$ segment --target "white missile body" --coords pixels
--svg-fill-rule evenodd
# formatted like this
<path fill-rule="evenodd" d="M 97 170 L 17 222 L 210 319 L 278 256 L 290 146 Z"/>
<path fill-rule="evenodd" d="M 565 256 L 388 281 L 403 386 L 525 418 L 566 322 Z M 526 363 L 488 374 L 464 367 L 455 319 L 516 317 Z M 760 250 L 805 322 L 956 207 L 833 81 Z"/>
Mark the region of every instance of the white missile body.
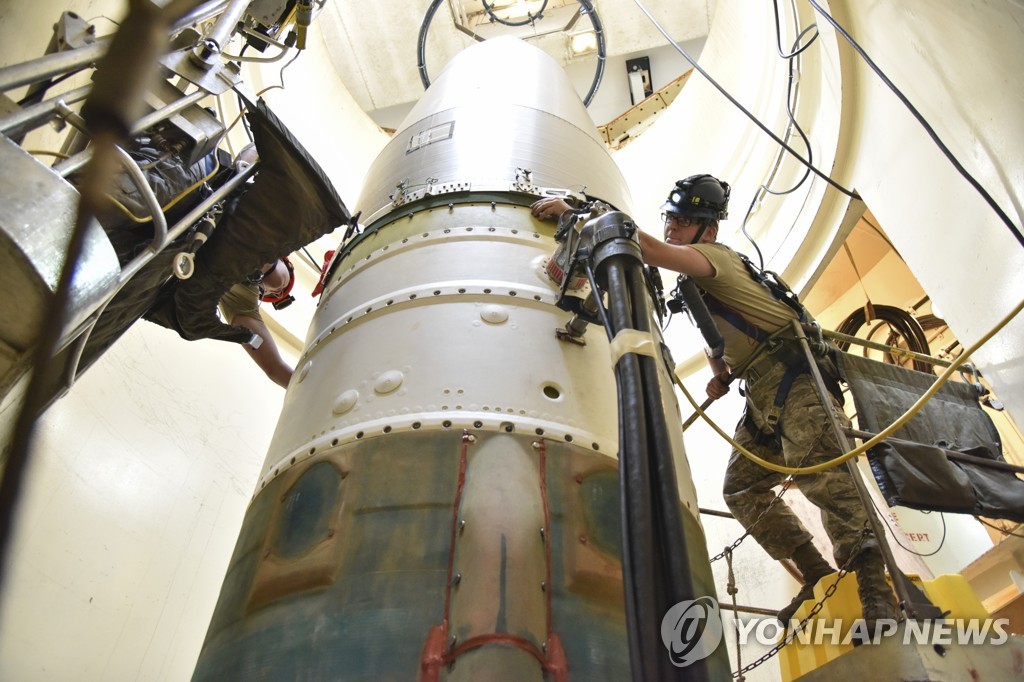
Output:
<path fill-rule="evenodd" d="M 532 219 L 528 205 L 542 194 L 575 191 L 629 212 L 629 192 L 565 73 L 543 52 L 510 38 L 480 43 L 456 57 L 413 110 L 369 171 L 358 207 L 367 216 L 365 232 L 339 250 L 307 338 L 197 667 L 195 679 L 565 679 L 627 679 L 630 671 L 623 602 L 617 461 L 619 416 L 611 354 L 603 328 L 592 328 L 581 346 L 556 338 L 571 315 L 554 306 L 559 287 L 545 273 L 555 226 Z M 709 595 L 715 594 L 680 432 L 670 429 L 693 574 Z M 679 416 L 671 388 L 663 390 L 670 420 Z"/>

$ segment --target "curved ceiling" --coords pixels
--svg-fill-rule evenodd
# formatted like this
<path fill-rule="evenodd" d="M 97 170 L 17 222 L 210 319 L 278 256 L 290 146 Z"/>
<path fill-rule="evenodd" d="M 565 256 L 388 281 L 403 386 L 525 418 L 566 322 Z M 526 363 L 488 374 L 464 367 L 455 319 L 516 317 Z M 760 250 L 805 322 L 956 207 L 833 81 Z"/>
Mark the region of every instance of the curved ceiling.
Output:
<path fill-rule="evenodd" d="M 395 119 L 386 115 L 389 110 L 409 108 L 424 92 L 417 64 L 417 47 L 420 28 L 430 2 L 409 3 L 405 0 L 381 0 L 373 2 L 329 2 L 316 19 L 324 36 L 327 52 L 339 79 L 363 110 L 382 123 Z M 505 7 L 502 17 L 519 5 L 536 12 L 546 3 L 543 21 L 521 27 L 506 27 L 481 17 L 483 5 L 479 0 L 445 0 L 438 8 L 431 23 L 426 43 L 426 67 L 434 78 L 451 58 L 475 40 L 455 25 L 471 26 L 475 20 L 484 22 L 471 28 L 480 36 L 515 35 L 545 50 L 572 74 L 578 71 L 584 77 L 580 95 L 586 94 L 595 69 L 596 56 L 592 53 L 573 58 L 568 55 L 566 32 L 559 30 L 577 18 L 569 33 L 591 28 L 588 19 L 578 17 L 580 6 L 575 0 L 551 0 L 543 2 L 491 2 L 492 7 Z M 608 61 L 665 47 L 668 43 L 632 1 L 594 2 L 605 34 Z M 708 33 L 715 0 L 645 0 L 644 4 L 661 22 L 677 41 L 702 40 Z M 608 74 L 601 87 L 625 90 L 626 73 Z M 681 62 L 679 73 L 663 74 L 666 82 L 683 73 Z M 628 99 L 608 120 L 629 107 Z"/>

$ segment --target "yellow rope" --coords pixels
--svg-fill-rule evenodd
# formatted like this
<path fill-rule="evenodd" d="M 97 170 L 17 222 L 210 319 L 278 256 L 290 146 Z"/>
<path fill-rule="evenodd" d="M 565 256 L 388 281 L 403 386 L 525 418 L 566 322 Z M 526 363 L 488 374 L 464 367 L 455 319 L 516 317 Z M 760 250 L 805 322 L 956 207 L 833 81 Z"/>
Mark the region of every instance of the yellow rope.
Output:
<path fill-rule="evenodd" d="M 59 159 L 68 159 L 69 155 L 61 152 L 37 149 L 26 149 L 25 151 L 31 155 L 36 156 L 48 156 L 55 157 Z"/>
<path fill-rule="evenodd" d="M 988 332 L 959 356 L 908 410 L 889 426 L 860 446 L 831 460 L 815 465 L 804 467 L 789 467 L 768 462 L 742 447 L 719 427 L 700 407 L 673 371 L 673 377 L 687 399 L 703 419 L 720 435 L 745 457 L 767 469 L 789 475 L 817 473 L 839 465 L 865 452 L 883 441 L 910 420 L 968 358 L 1011 321 L 1024 307 L 1024 299 Z"/>

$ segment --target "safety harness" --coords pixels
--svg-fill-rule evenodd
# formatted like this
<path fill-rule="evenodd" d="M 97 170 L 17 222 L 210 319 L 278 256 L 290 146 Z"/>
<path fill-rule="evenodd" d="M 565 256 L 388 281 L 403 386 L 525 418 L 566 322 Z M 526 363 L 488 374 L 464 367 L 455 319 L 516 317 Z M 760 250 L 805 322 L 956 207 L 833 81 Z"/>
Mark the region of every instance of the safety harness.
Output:
<path fill-rule="evenodd" d="M 728 306 L 710 293 L 700 288 L 709 313 L 716 315 L 759 344 L 768 344 L 768 355 L 774 355 L 778 361 L 783 362 L 787 368 L 781 379 L 772 405 L 763 416 L 765 425 L 756 430 L 770 436 L 776 432 L 785 402 L 796 379 L 811 370 L 805 355 L 783 339 L 751 323 L 736 310 Z M 734 252 L 742 261 L 748 273 L 754 281 L 764 286 L 775 299 L 785 304 L 795 312 L 800 323 L 809 323 L 810 317 L 796 295 L 776 273 L 759 269 L 745 254 Z"/>

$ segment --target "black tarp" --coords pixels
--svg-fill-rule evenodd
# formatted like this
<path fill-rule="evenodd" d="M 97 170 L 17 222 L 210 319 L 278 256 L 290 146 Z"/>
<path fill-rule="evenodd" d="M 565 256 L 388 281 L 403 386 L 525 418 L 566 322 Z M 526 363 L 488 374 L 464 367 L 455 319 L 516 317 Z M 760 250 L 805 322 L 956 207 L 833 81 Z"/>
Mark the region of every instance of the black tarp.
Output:
<path fill-rule="evenodd" d="M 1024 522 L 1024 482 L 1013 473 L 949 458 L 949 453 L 962 453 L 1003 463 L 1001 440 L 993 422 L 980 405 L 978 388 L 968 383 L 947 381 L 910 421 L 893 434 L 893 438 L 871 449 L 868 454 L 871 468 L 887 503 L 917 509 L 959 513 Z M 860 428 L 875 433 L 880 432 L 910 408 L 936 380 L 937 376 L 837 351 L 838 366 L 853 395 Z"/>

